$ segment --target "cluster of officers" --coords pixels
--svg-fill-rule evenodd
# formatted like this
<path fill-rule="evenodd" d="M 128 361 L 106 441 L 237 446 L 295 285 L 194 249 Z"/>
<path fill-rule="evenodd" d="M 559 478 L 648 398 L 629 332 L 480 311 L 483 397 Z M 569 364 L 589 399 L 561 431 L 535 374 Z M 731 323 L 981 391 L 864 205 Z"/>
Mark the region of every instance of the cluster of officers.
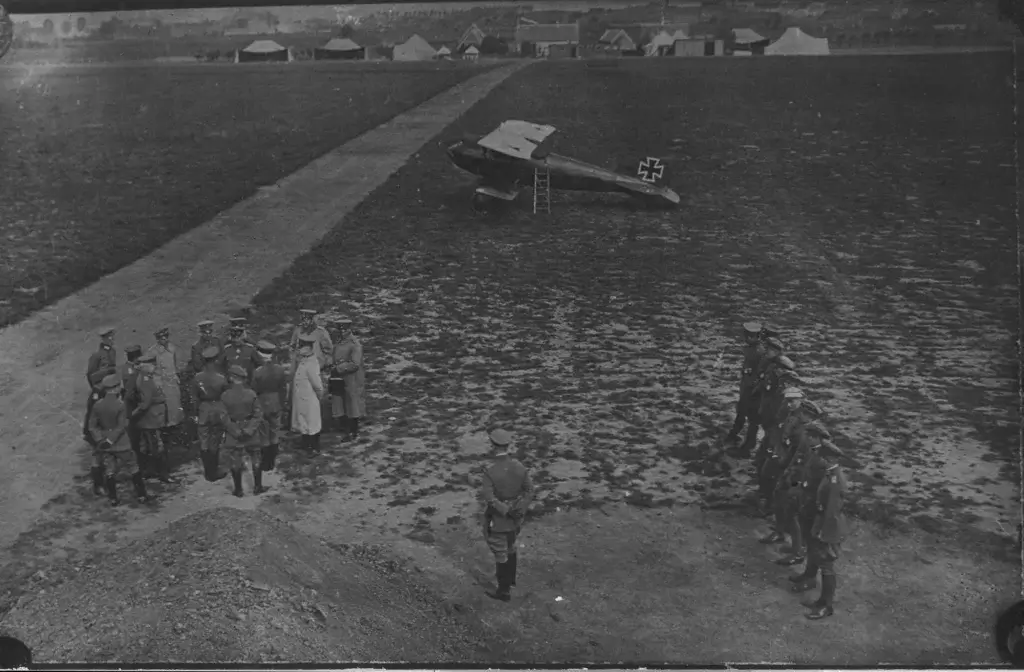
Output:
<path fill-rule="evenodd" d="M 94 494 L 107 496 L 114 507 L 121 503 L 117 490 L 119 478 L 130 479 L 139 502 L 150 501 L 145 479 L 154 477 L 165 483 L 170 481 L 169 446 L 179 446 L 188 453 L 197 441 L 207 480 L 218 480 L 231 472 L 235 496 L 244 496 L 242 478 L 247 460 L 251 467 L 254 494 L 265 492 L 261 473 L 274 469 L 284 431 L 298 433 L 300 448 L 314 452 L 320 449 L 325 403 L 343 442 L 357 440 L 360 420 L 365 416 L 365 377 L 362 346 L 347 318 L 331 321 L 334 333 L 317 324 L 315 310 L 305 308 L 286 348 L 264 339 L 254 345 L 246 339 L 247 319 L 233 318 L 225 338 L 216 336 L 212 319 L 198 323 L 200 335 L 187 358 L 172 342 L 169 327 L 154 332 L 155 344 L 144 352 L 138 344 L 125 347 L 126 362 L 118 364 L 114 327 L 99 330 L 100 344 L 88 361 L 87 376 L 90 389 L 84 426 L 85 439 L 93 448 L 91 471 Z"/>
<path fill-rule="evenodd" d="M 804 572 L 790 577 L 794 594 L 815 590 L 820 572 L 821 588 L 819 598 L 801 603 L 809 609 L 806 618 L 818 620 L 832 615 L 836 583 L 835 565 L 840 555 L 840 546 L 849 531 L 842 507 L 847 485 L 839 463 L 847 457 L 832 441 L 831 432 L 823 425 L 824 415 L 821 409 L 804 395 L 794 362 L 786 354 L 777 329 L 757 322 L 743 323 L 744 338 L 742 367 L 735 421 L 727 438 L 742 457 L 752 457 L 762 514 L 773 519 L 772 530 L 759 542 L 767 544 L 789 543 L 776 563 L 789 566 L 804 564 Z M 738 440 L 745 424 L 747 431 L 743 441 Z M 759 429 L 764 434 L 757 445 Z"/>

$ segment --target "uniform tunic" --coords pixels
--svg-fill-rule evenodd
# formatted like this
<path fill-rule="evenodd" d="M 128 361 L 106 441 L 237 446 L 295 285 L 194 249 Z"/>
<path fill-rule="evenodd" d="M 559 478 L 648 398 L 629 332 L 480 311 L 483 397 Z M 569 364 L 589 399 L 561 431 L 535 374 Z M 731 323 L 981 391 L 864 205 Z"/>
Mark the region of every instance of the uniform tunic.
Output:
<path fill-rule="evenodd" d="M 219 351 L 223 352 L 223 345 L 220 338 L 211 335 L 209 336 L 201 336 L 199 340 L 191 346 L 191 355 L 190 360 L 193 371 L 197 374 L 205 370 L 206 363 L 202 353 L 211 347 L 216 347 Z"/>
<path fill-rule="evenodd" d="M 127 439 L 128 420 L 125 405 L 117 396 L 108 394 L 95 404 L 90 419 L 90 433 L 103 457 L 103 464 L 107 477 L 117 477 L 118 475 L 131 476 L 138 472 L 138 464 L 130 443 Z M 102 443 L 109 440 L 110 445 Z"/>
<path fill-rule="evenodd" d="M 262 437 L 263 413 L 257 395 L 252 389 L 242 386 L 233 386 L 224 391 L 220 398 L 225 410 L 223 417 L 225 432 L 224 448 L 227 452 L 229 469 L 239 469 L 243 467 L 245 453 L 249 454 L 255 465 L 260 463 Z"/>
<path fill-rule="evenodd" d="M 299 359 L 295 368 L 291 387 L 292 393 L 291 427 L 293 431 L 306 435 L 315 435 L 321 432 L 322 427 L 320 399 L 324 396 L 324 389 L 318 361 L 315 356 L 307 356 Z"/>
<path fill-rule="evenodd" d="M 843 510 L 843 497 L 845 493 L 845 482 L 837 466 L 836 467 L 827 472 L 826 476 L 822 478 L 816 493 L 816 502 L 817 514 L 811 529 L 810 553 L 813 559 L 824 575 L 834 574 L 833 563 L 839 556 L 840 546 L 848 534 L 848 525 Z"/>
<path fill-rule="evenodd" d="M 246 371 L 247 375 L 246 383 L 251 384 L 253 374 L 256 368 L 261 365 L 256 349 L 250 344 L 246 342 L 236 343 L 232 342 L 225 346 L 222 356 L 222 367 L 224 371 L 228 371 L 230 367 L 236 365 L 241 367 Z"/>
<path fill-rule="evenodd" d="M 121 368 L 122 395 L 128 420 L 127 431 L 132 449 L 137 453 L 140 449 L 140 439 L 139 430 L 136 423 L 130 419 L 139 401 L 138 392 L 138 383 L 140 372 L 136 364 L 127 361 Z"/>
<path fill-rule="evenodd" d="M 133 414 L 137 418 L 136 425 L 140 431 L 140 450 L 147 455 L 162 455 L 164 451 L 164 446 L 159 430 L 166 426 L 167 407 L 163 391 L 152 376 L 144 374 L 139 377 L 138 384 L 138 403 Z"/>
<path fill-rule="evenodd" d="M 764 354 L 764 348 L 759 344 L 742 346 L 743 362 L 741 368 L 740 391 L 737 409 L 737 415 L 747 415 L 749 411 L 749 406 L 757 381 L 757 373 L 760 361 Z"/>
<path fill-rule="evenodd" d="M 500 458 L 483 472 L 482 497 L 485 507 L 485 533 L 488 545 L 497 563 L 505 563 L 510 556 L 516 554 L 515 542 L 524 517 L 533 495 L 533 486 L 527 468 L 516 459 L 507 456 Z M 497 501 L 509 507 L 507 515 L 501 513 L 493 508 Z"/>
<path fill-rule="evenodd" d="M 196 420 L 200 444 L 200 450 L 205 452 L 215 448 L 215 443 L 221 428 L 221 422 L 224 409 L 221 399 L 224 392 L 229 386 L 227 379 L 215 370 L 207 370 L 196 374 L 191 383 L 191 397 L 197 401 L 197 411 Z"/>
<path fill-rule="evenodd" d="M 332 340 L 327 330 L 317 324 L 312 330 L 306 330 L 302 325 L 295 328 L 291 337 L 290 344 L 293 353 L 299 348 L 300 340 L 300 335 L 312 335 L 315 339 L 313 346 L 314 355 L 318 361 L 321 371 L 326 371 L 330 362 L 330 356 L 333 350 Z M 297 357 L 293 356 L 293 362 Z"/>
<path fill-rule="evenodd" d="M 283 366 L 273 362 L 267 362 L 255 370 L 253 377 L 253 389 L 257 396 L 264 415 L 265 421 L 262 446 L 278 445 L 281 423 L 281 416 L 287 396 L 289 377 L 289 371 Z"/>
<path fill-rule="evenodd" d="M 93 405 L 103 396 L 104 392 L 101 388 L 102 381 L 106 376 L 117 372 L 116 350 L 104 343 L 100 345 L 99 349 L 90 356 L 87 365 L 87 379 L 90 391 L 87 401 L 86 411 L 83 428 L 87 441 L 91 442 L 91 436 L 88 430 L 90 416 Z M 100 466 L 101 460 L 97 452 L 94 456 L 94 466 Z"/>
<path fill-rule="evenodd" d="M 334 397 L 333 416 L 338 417 L 360 418 L 365 416 L 365 372 L 363 364 L 363 349 L 361 343 L 353 336 L 337 343 L 333 349 L 332 361 L 334 375 L 340 375 L 345 384 L 344 394 Z"/>
<path fill-rule="evenodd" d="M 173 427 L 181 424 L 184 419 L 184 414 L 179 377 L 183 363 L 178 349 L 172 343 L 165 346 L 156 344 L 149 349 L 149 353 L 156 355 L 156 363 L 155 380 L 164 393 L 167 410 L 166 427 Z"/>

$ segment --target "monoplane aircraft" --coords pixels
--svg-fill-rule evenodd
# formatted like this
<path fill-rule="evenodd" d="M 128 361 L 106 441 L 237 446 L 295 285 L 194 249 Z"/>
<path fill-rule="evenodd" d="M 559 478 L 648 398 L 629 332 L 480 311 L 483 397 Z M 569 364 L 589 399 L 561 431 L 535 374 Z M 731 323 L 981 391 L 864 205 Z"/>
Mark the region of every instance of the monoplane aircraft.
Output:
<path fill-rule="evenodd" d="M 508 119 L 492 132 L 482 137 L 472 137 L 449 144 L 447 151 L 451 161 L 459 168 L 481 178 L 473 198 L 474 207 L 479 209 L 495 201 L 512 202 L 524 186 L 531 185 L 536 189 L 538 175 L 543 175 L 552 190 L 625 193 L 650 205 L 677 206 L 681 198 L 671 189 L 660 184 L 665 178 L 665 166 L 661 159 L 647 156 L 638 162 L 635 178 L 575 159 L 549 152 L 545 143 L 556 130 L 553 126 Z"/>

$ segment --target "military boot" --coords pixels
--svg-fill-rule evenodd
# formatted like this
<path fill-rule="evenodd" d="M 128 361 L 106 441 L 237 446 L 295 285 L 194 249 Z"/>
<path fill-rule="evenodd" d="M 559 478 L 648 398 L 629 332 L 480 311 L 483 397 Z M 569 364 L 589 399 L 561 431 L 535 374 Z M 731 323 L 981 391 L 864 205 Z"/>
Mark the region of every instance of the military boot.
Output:
<path fill-rule="evenodd" d="M 508 575 L 509 583 L 512 587 L 516 585 L 517 564 L 518 553 L 509 556 L 508 565 Z"/>
<path fill-rule="evenodd" d="M 234 485 L 233 495 L 237 497 L 242 497 L 244 494 L 242 484 L 242 469 L 232 469 L 231 473 Z"/>
<path fill-rule="evenodd" d="M 162 483 L 171 483 L 169 465 L 169 456 L 165 451 L 165 453 L 156 458 L 156 465 L 158 472 L 158 480 Z"/>
<path fill-rule="evenodd" d="M 351 437 L 353 441 L 357 440 L 359 432 L 359 428 L 360 418 L 356 417 L 350 419 L 350 431 Z"/>
<path fill-rule="evenodd" d="M 254 488 L 253 493 L 257 495 L 261 494 L 267 490 L 262 484 L 262 471 L 259 465 L 253 464 L 253 472 Z"/>
<path fill-rule="evenodd" d="M 506 602 L 510 601 L 511 597 L 510 584 L 508 578 L 508 562 L 503 563 L 496 563 L 496 574 L 497 588 L 495 592 L 488 594 L 494 599 Z"/>
<path fill-rule="evenodd" d="M 120 501 L 117 493 L 116 484 L 116 479 L 112 476 L 108 476 L 106 480 L 107 493 L 110 501 L 111 506 L 116 507 L 120 505 Z"/>
<path fill-rule="evenodd" d="M 313 452 L 319 453 L 321 448 L 320 441 L 321 434 L 318 433 L 311 436 L 311 444 Z"/>
<path fill-rule="evenodd" d="M 773 529 L 769 534 L 759 539 L 758 542 L 762 544 L 773 544 L 780 543 L 785 541 L 785 537 L 778 531 Z"/>
<path fill-rule="evenodd" d="M 134 487 L 136 496 L 140 503 L 146 503 L 150 501 L 150 498 L 147 492 L 145 482 L 140 471 L 132 475 L 132 480 Z"/>
<path fill-rule="evenodd" d="M 270 471 L 274 469 L 278 445 L 272 443 L 271 445 L 264 447 L 261 453 L 260 467 L 261 471 Z"/>
<path fill-rule="evenodd" d="M 93 494 L 97 496 L 101 496 L 105 494 L 104 489 L 104 473 L 102 467 L 94 467 L 90 470 L 93 486 Z"/>
<path fill-rule="evenodd" d="M 834 612 L 832 604 L 836 586 L 836 576 L 831 574 L 822 576 L 822 591 L 819 599 L 812 608 L 812 611 L 804 616 L 810 620 L 819 620 L 831 616 Z"/>

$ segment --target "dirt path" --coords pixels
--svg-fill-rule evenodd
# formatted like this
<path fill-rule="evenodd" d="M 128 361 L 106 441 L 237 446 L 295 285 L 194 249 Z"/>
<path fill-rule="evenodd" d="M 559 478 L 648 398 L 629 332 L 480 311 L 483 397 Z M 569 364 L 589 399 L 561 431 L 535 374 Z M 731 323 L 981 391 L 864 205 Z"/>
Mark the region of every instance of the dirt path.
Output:
<path fill-rule="evenodd" d="M 526 63 L 517 63 L 470 79 L 348 143 L 134 263 L 15 326 L 0 332 L 0 447 L 6 465 L 0 474 L 0 548 L 6 549 L 33 522 L 41 505 L 66 489 L 79 469 L 84 446 L 79 437 L 87 390 L 83 372 L 89 355 L 96 346 L 95 329 L 107 323 L 117 327 L 119 350 L 130 341 L 150 345 L 155 328 L 171 325 L 173 342 L 184 348 L 195 339 L 194 322 L 207 316 L 223 325 L 230 311 L 244 306 L 260 289 L 285 270 L 436 134 Z"/>

